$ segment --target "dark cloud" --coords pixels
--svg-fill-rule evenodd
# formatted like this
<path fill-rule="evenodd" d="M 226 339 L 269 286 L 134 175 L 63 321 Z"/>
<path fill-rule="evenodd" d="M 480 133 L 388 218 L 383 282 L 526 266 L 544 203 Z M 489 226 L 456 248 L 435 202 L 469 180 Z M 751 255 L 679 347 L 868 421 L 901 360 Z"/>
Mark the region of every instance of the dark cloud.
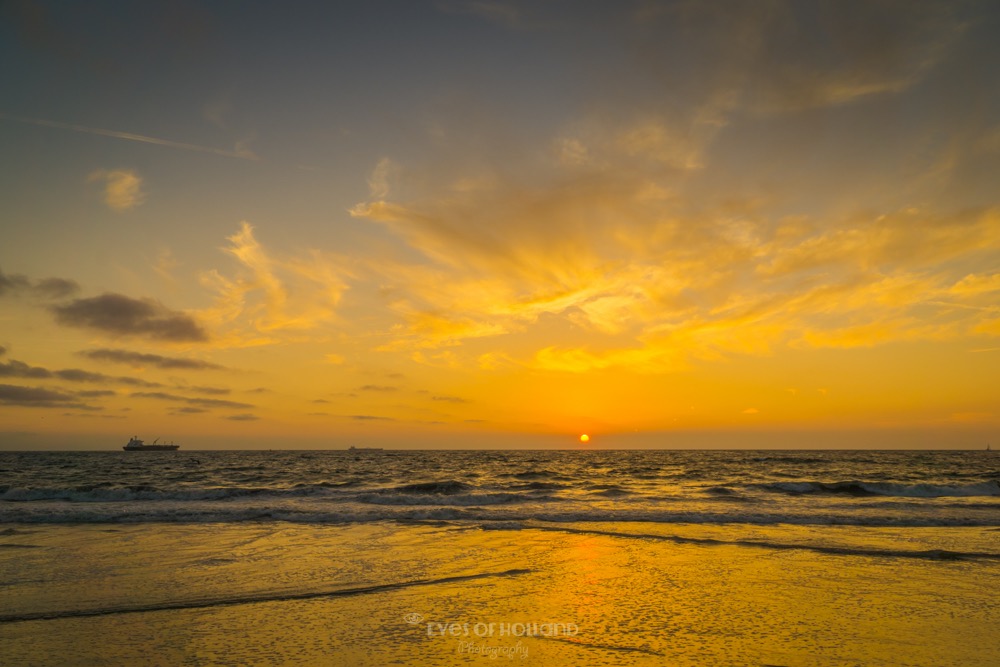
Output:
<path fill-rule="evenodd" d="M 10 292 L 22 290 L 30 287 L 30 282 L 26 276 L 18 274 L 10 275 L 5 275 L 0 269 L 0 295 Z"/>
<path fill-rule="evenodd" d="M 52 310 L 59 324 L 94 329 L 117 335 L 132 335 L 167 341 L 207 341 L 208 336 L 204 329 L 189 315 L 169 309 L 158 301 L 151 299 L 134 299 L 120 294 L 106 293 L 96 297 L 75 300 L 66 305 L 54 306 Z"/>
<path fill-rule="evenodd" d="M 78 401 L 74 395 L 62 392 L 42 388 L 0 384 L 0 404 L 30 407 L 71 407 L 79 409 L 92 409 Z"/>
<path fill-rule="evenodd" d="M 237 421 L 254 421 L 260 418 L 252 414 L 246 413 L 242 413 L 235 415 L 227 416 L 226 419 Z"/>
<path fill-rule="evenodd" d="M 193 386 L 189 387 L 185 387 L 187 390 L 208 395 L 228 395 L 231 390 L 227 388 L 204 386 Z"/>
<path fill-rule="evenodd" d="M 349 417 L 354 420 L 365 421 L 394 421 L 392 418 L 380 416 L 366 415 L 350 415 Z"/>
<path fill-rule="evenodd" d="M 76 392 L 76 395 L 82 397 L 99 397 L 112 396 L 116 395 L 116 392 L 111 390 L 90 390 L 84 391 Z"/>
<path fill-rule="evenodd" d="M 460 397 L 447 395 L 436 395 L 432 396 L 432 400 L 437 401 L 456 403 L 468 403 L 468 400 Z"/>
<path fill-rule="evenodd" d="M 359 388 L 360 391 L 381 392 L 389 392 L 396 391 L 399 389 L 393 386 L 373 385 L 365 385 Z"/>
<path fill-rule="evenodd" d="M 34 367 L 17 360 L 11 360 L 7 362 L 0 363 L 0 376 L 30 378 L 38 379 L 51 378 L 54 374 L 47 369 L 39 367 Z"/>
<path fill-rule="evenodd" d="M 134 378 L 120 376 L 113 378 L 113 381 L 126 385 L 149 388 L 158 388 L 164 386 L 160 383 L 146 381 Z"/>
<path fill-rule="evenodd" d="M 62 379 L 75 382 L 101 382 L 111 380 L 109 376 L 79 369 L 66 369 L 64 370 L 53 371 L 53 375 Z"/>
<path fill-rule="evenodd" d="M 167 357 L 155 354 L 140 353 L 121 349 L 97 349 L 77 353 L 92 360 L 128 364 L 135 366 L 153 366 L 164 369 L 209 370 L 222 370 L 223 366 L 200 360 L 194 359 L 171 357 Z"/>
<path fill-rule="evenodd" d="M 8 292 L 27 292 L 43 298 L 52 299 L 65 298 L 79 291 L 79 286 L 75 281 L 59 278 L 49 278 L 33 281 L 26 276 L 21 274 L 6 275 L 0 269 L 0 297 Z"/>
<path fill-rule="evenodd" d="M 239 408 L 251 408 L 256 406 L 251 404 L 240 402 L 217 399 L 187 398 L 186 402 L 196 405 L 206 407 Z"/>
<path fill-rule="evenodd" d="M 79 286 L 75 281 L 58 278 L 48 278 L 37 281 L 33 286 L 33 290 L 38 294 L 46 298 L 55 299 L 66 298 L 75 294 L 79 291 Z"/>
<path fill-rule="evenodd" d="M 193 407 L 182 407 L 171 410 L 171 414 L 195 414 L 204 413 L 208 411 L 203 408 Z"/>
<path fill-rule="evenodd" d="M 194 398 L 161 392 L 133 392 L 130 396 L 144 398 L 150 398 L 160 400 L 181 402 L 190 405 L 206 408 L 251 408 L 256 407 L 251 404 L 218 399 Z"/>
<path fill-rule="evenodd" d="M 11 359 L 10 361 L 0 363 L 0 376 L 39 379 L 60 379 L 72 382 L 93 383 L 115 383 L 139 387 L 152 388 L 162 387 L 161 384 L 128 377 L 115 377 L 78 369 L 71 369 L 51 370 L 41 367 L 34 367 L 20 361 Z"/>

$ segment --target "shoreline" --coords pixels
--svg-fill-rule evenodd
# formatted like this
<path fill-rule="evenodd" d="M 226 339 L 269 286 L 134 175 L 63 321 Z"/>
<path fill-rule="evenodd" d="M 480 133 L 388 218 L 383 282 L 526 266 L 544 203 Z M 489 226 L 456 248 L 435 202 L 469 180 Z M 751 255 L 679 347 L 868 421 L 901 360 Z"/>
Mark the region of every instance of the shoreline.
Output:
<path fill-rule="evenodd" d="M 897 552 L 961 546 L 1000 551 L 1000 532 L 969 528 L 880 528 L 601 523 L 482 528 L 475 525 L 386 523 L 327 525 L 264 522 L 241 524 L 20 525 L 2 539 L 24 547 L 0 549 L 0 567 L 13 603 L 6 616 L 78 611 L 55 618 L 0 622 L 0 650 L 14 664 L 216 664 L 235 661 L 245 664 L 468 665 L 501 658 L 523 664 L 654 664 L 801 665 L 882 664 L 943 665 L 984 664 L 1000 650 L 995 592 L 1000 586 L 1000 564 L 994 560 L 957 560 L 889 555 L 878 551 L 893 542 Z M 575 634 L 525 632 L 548 623 L 577 628 Z M 815 551 L 817 539 L 855 550 L 838 553 Z M 112 638 L 95 646 L 94 636 Z"/>

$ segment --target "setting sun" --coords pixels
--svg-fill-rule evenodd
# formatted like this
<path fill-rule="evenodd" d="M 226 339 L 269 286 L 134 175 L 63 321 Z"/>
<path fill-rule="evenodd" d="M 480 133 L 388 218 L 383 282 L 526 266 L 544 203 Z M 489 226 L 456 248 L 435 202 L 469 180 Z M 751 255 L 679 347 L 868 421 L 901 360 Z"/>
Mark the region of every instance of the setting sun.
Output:
<path fill-rule="evenodd" d="M 579 439 L 581 443 L 585 443 L 589 442 L 590 438 L 588 434 L 582 434 Z"/>

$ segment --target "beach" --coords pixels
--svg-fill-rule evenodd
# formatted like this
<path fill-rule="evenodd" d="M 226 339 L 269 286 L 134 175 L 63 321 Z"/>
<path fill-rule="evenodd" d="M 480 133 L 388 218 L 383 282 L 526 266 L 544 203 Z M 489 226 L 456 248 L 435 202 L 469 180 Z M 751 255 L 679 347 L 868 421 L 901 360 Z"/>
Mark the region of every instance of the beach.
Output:
<path fill-rule="evenodd" d="M 368 525 L 326 526 L 263 523 L 234 525 L 18 526 L 3 534 L 2 573 L 7 593 L 0 630 L 0 651 L 10 665 L 254 664 L 295 665 L 476 665 L 499 661 L 544 665 L 987 665 L 1000 653 L 998 600 L 1000 560 L 971 557 L 952 559 L 934 553 L 961 544 L 995 554 L 1000 552 L 1000 532 L 958 528 L 921 530 L 901 545 L 898 529 L 834 530 L 845 553 L 815 551 L 817 532 L 794 527 L 742 528 L 649 524 L 583 524 L 493 529 L 384 523 Z M 803 548 L 768 548 L 769 543 Z"/>
<path fill-rule="evenodd" d="M 1000 511 L 993 459 L 979 453 L 835 452 L 343 452 L 0 453 L 0 654 L 9 665 L 464 665 L 507 663 L 542 665 L 958 666 L 994 664 L 1000 648 Z"/>

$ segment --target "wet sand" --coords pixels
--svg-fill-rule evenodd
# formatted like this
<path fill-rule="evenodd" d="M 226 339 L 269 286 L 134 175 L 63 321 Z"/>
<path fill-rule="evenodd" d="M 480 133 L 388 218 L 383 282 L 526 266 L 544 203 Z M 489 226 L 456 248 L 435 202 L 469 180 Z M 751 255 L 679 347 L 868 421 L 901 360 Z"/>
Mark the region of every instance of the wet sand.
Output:
<path fill-rule="evenodd" d="M 506 663 L 546 665 L 987 665 L 1000 654 L 1000 530 L 968 528 L 747 527 L 628 523 L 513 524 L 490 530 L 451 524 L 402 525 L 390 522 L 364 525 L 236 524 L 42 525 L 6 526 L 0 533 L 0 654 L 9 665 L 470 665 Z"/>

